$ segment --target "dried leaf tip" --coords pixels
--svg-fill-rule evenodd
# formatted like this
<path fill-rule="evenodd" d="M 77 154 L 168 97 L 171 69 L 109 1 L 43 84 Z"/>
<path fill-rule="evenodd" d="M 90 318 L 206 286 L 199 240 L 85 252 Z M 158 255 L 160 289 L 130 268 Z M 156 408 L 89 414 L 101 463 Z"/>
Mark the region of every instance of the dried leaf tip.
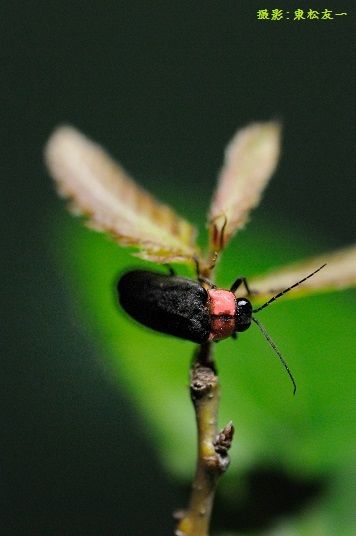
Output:
<path fill-rule="evenodd" d="M 247 221 L 251 210 L 257 206 L 260 201 L 263 191 L 276 168 L 280 153 L 281 137 L 281 126 L 279 122 L 272 121 L 264 123 L 254 123 L 237 132 L 227 147 L 225 153 L 224 165 L 220 173 L 216 189 L 212 200 L 209 217 L 211 249 L 216 250 L 222 249 L 237 230 L 243 228 Z M 222 237 L 216 230 L 217 226 L 220 230 L 224 227 Z"/>
<path fill-rule="evenodd" d="M 286 295 L 286 299 L 292 299 L 301 297 L 318 292 L 331 291 L 339 290 L 356 285 L 356 244 L 331 252 L 327 252 L 323 254 L 278 268 L 271 272 L 251 280 L 251 287 L 258 293 L 256 297 L 257 301 L 263 300 L 268 297 L 271 293 L 274 294 L 288 287 L 325 262 L 327 263 L 326 268 Z"/>
<path fill-rule="evenodd" d="M 199 253 L 195 245 L 196 230 L 191 224 L 177 214 L 168 206 L 159 202 L 130 178 L 123 168 L 117 163 L 97 144 L 90 140 L 74 128 L 66 125 L 58 128 L 52 135 L 45 149 L 45 159 L 47 166 L 57 185 L 59 193 L 71 201 L 71 207 L 76 213 L 87 217 L 89 227 L 108 233 L 122 245 L 138 247 L 140 256 L 159 263 L 170 262 L 182 262 L 191 263 Z"/>

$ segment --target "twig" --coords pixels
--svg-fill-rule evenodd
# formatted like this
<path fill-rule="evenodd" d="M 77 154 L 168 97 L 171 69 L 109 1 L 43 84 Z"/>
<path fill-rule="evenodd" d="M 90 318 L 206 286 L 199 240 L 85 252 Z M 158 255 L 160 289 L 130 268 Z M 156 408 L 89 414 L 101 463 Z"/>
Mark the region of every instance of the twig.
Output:
<path fill-rule="evenodd" d="M 191 370 L 190 392 L 195 411 L 198 431 L 198 452 L 196 472 L 193 483 L 189 506 L 187 511 L 179 514 L 179 521 L 175 532 L 175 536 L 208 536 L 209 526 L 214 497 L 218 478 L 227 468 L 229 464 L 228 451 L 231 445 L 234 429 L 231 423 L 227 424 L 218 434 L 217 427 L 217 421 L 219 398 L 219 385 L 214 363 L 212 359 L 212 351 L 211 344 L 209 343 L 201 346 L 196 354 L 196 358 Z"/>

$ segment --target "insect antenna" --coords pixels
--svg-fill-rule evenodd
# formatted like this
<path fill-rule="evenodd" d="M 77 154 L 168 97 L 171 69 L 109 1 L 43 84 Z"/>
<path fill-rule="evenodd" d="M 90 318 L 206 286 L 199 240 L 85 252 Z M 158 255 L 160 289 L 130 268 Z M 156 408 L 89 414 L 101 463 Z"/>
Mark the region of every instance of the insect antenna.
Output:
<path fill-rule="evenodd" d="M 293 395 L 295 395 L 296 391 L 296 383 L 290 370 L 285 360 L 274 342 L 269 335 L 264 327 L 258 320 L 253 317 L 252 318 L 252 319 L 258 327 L 264 336 L 267 341 L 270 345 L 280 360 L 289 376 L 291 381 L 292 381 L 293 387 Z"/>
<path fill-rule="evenodd" d="M 274 296 L 269 300 L 261 306 L 253 310 L 253 314 L 260 311 L 269 305 L 277 299 L 302 283 L 314 275 L 327 265 L 325 263 L 317 269 L 308 275 L 291 286 L 285 289 Z"/>

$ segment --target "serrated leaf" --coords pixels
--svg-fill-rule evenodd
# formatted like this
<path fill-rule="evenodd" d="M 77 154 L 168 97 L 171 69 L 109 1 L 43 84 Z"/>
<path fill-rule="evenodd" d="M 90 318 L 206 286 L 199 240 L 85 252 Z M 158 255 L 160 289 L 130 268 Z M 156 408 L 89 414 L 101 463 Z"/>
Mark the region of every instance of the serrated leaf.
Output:
<path fill-rule="evenodd" d="M 332 291 L 339 290 L 356 285 L 356 244 L 337 251 L 327 253 L 280 268 L 264 276 L 258 277 L 249 281 L 251 288 L 259 293 L 257 297 L 259 300 L 273 294 L 280 292 L 294 284 L 308 275 L 320 266 L 326 263 L 326 267 L 285 295 L 288 299 L 302 297 L 308 294 L 324 291 Z"/>
<path fill-rule="evenodd" d="M 159 202 L 131 179 L 119 164 L 113 161 L 109 155 L 98 145 L 70 126 L 62 126 L 55 131 L 49 141 L 45 150 L 45 158 L 50 173 L 56 181 L 60 194 L 71 201 L 71 210 L 88 218 L 88 225 L 96 230 L 107 232 L 121 245 L 139 247 L 138 255 L 148 260 L 160 263 L 169 262 L 192 262 L 193 257 L 199 254 L 195 245 L 196 230 L 192 225 L 178 215 L 169 207 Z"/>
<path fill-rule="evenodd" d="M 225 154 L 225 161 L 219 177 L 217 187 L 213 197 L 209 217 L 211 250 L 220 251 L 227 243 L 237 230 L 245 226 L 251 210 L 258 205 L 261 195 L 276 167 L 280 151 L 280 137 L 281 127 L 278 122 L 269 122 L 265 123 L 254 123 L 237 132 L 227 148 Z"/>

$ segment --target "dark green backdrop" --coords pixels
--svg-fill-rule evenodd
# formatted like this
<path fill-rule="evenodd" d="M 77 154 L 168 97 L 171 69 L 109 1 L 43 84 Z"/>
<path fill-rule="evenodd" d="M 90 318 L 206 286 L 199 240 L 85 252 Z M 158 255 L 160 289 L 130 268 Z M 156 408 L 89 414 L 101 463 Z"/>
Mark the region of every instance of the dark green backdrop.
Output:
<path fill-rule="evenodd" d="M 169 513 L 187 497 L 161 468 L 149 443 L 139 433 L 140 416 L 135 416 L 125 395 L 106 375 L 100 350 L 92 348 L 89 334 L 74 312 L 73 302 L 60 265 L 56 262 L 55 226 L 64 213 L 42 164 L 42 148 L 52 128 L 60 122 L 69 121 L 105 145 L 148 188 L 173 202 L 172 191 L 182 191 L 178 203 L 193 218 L 196 204 L 198 224 L 203 222 L 203 203 L 207 205 L 221 159 L 222 149 L 237 127 L 254 120 L 281 118 L 284 123 L 284 148 L 281 164 L 258 213 L 261 218 L 270 218 L 281 227 L 281 238 L 296 228 L 307 240 L 310 233 L 319 238 L 324 250 L 353 242 L 356 224 L 355 203 L 355 8 L 344 2 L 311 2 L 313 8 L 345 10 L 349 15 L 332 21 L 268 22 L 256 20 L 256 9 L 310 7 L 292 0 L 280 2 L 228 1 L 35 2 L 7 3 L 1 11 L 1 206 L 3 242 L 1 258 L 4 351 L 1 356 L 1 437 L 0 518 L 5 535 L 53 535 L 170 534 Z"/>

